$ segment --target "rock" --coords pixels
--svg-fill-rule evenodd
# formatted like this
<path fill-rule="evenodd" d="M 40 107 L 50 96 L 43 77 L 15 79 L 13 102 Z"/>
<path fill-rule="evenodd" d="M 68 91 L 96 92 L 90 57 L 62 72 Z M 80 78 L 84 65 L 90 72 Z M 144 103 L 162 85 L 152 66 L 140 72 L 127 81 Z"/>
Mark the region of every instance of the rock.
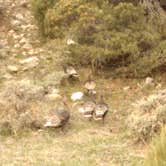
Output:
<path fill-rule="evenodd" d="M 63 98 L 62 97 L 61 95 L 56 93 L 54 93 L 46 95 L 47 98 L 52 101 L 59 99 Z"/>
<path fill-rule="evenodd" d="M 67 39 L 67 45 L 77 44 L 76 43 L 75 41 L 71 39 Z"/>
<path fill-rule="evenodd" d="M 151 77 L 147 77 L 145 80 L 144 84 L 142 84 L 142 88 L 145 88 L 149 86 L 154 86 L 155 84 L 154 79 Z"/>
<path fill-rule="evenodd" d="M 19 42 L 20 44 L 24 44 L 27 43 L 27 39 L 23 37 Z"/>
<path fill-rule="evenodd" d="M 30 63 L 35 63 L 35 64 L 39 62 L 39 59 L 36 57 L 30 57 L 19 61 L 20 64 L 24 65 Z"/>
<path fill-rule="evenodd" d="M 26 53 L 28 52 L 24 51 L 23 50 L 22 55 L 26 56 L 28 54 Z"/>
<path fill-rule="evenodd" d="M 13 38 L 16 40 L 20 39 L 20 35 L 13 34 Z"/>
<path fill-rule="evenodd" d="M 12 20 L 11 23 L 13 26 L 19 26 L 23 23 L 19 20 Z"/>
<path fill-rule="evenodd" d="M 123 88 L 124 91 L 128 91 L 130 88 L 130 86 L 127 86 Z"/>
<path fill-rule="evenodd" d="M 32 28 L 28 25 L 22 25 L 20 26 L 22 30 L 28 32 L 29 30 L 30 32 Z M 27 33 L 27 35 L 28 35 L 28 34 Z"/>
<path fill-rule="evenodd" d="M 19 14 L 15 14 L 17 15 L 15 16 L 17 20 L 23 21 L 24 19 L 23 15 L 21 13 L 17 13 Z"/>
<path fill-rule="evenodd" d="M 137 87 L 141 88 L 142 90 L 143 87 L 144 86 L 139 83 L 137 83 Z"/>
<path fill-rule="evenodd" d="M 26 42 L 22 47 L 23 49 L 28 50 L 32 49 L 32 45 L 30 43 Z"/>
<path fill-rule="evenodd" d="M 14 45 L 14 48 L 20 48 L 21 47 L 19 43 L 18 43 Z"/>
<path fill-rule="evenodd" d="M 10 30 L 8 33 L 8 35 L 12 35 L 16 33 L 15 32 L 14 30 Z"/>
<path fill-rule="evenodd" d="M 72 94 L 71 97 L 72 102 L 73 101 L 82 100 L 82 99 L 84 95 L 84 93 L 82 92 L 76 92 Z"/>
<path fill-rule="evenodd" d="M 6 73 L 3 77 L 5 79 L 12 79 L 14 77 L 10 74 Z"/>
<path fill-rule="evenodd" d="M 19 61 L 19 62 L 21 65 L 25 65 L 24 66 L 23 70 L 27 70 L 35 67 L 39 64 L 39 59 L 37 57 L 33 56 L 34 57 L 30 57 Z"/>
<path fill-rule="evenodd" d="M 52 88 L 52 93 L 57 94 L 60 92 L 59 89 L 54 88 L 53 90 Z"/>
<path fill-rule="evenodd" d="M 18 68 L 18 67 L 12 65 L 8 65 L 10 66 L 7 66 L 8 71 L 13 73 L 17 73 L 19 69 Z"/>
<path fill-rule="evenodd" d="M 46 87 L 46 91 L 51 94 L 59 94 L 60 92 L 60 90 L 53 87 L 54 86 L 49 85 Z"/>
<path fill-rule="evenodd" d="M 153 78 L 149 77 L 147 77 L 145 81 L 146 86 L 147 85 L 149 85 L 153 84 L 154 80 Z"/>
<path fill-rule="evenodd" d="M 34 49 L 32 49 L 28 51 L 29 56 L 30 55 L 34 55 L 37 54 Z"/>
<path fill-rule="evenodd" d="M 159 83 L 156 85 L 156 89 L 159 89 L 163 86 L 161 85 L 163 84 Z"/>

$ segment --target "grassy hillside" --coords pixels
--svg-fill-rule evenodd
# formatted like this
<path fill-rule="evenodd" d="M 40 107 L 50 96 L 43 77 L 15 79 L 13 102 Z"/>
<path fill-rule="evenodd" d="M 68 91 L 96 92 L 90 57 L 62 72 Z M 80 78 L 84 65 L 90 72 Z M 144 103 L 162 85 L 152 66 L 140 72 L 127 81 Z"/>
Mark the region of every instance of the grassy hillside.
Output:
<path fill-rule="evenodd" d="M 165 29 L 165 12 L 160 8 L 155 9 L 153 4 L 138 4 L 138 0 L 56 0 L 3 0 L 0 3 L 0 18 L 5 18 L 0 24 L 0 139 L 0 165 L 5 166 L 92 166 L 143 166 L 148 146 L 155 134 L 159 133 L 162 126 L 166 124 L 166 99 L 165 95 L 166 81 L 165 62 L 165 42 L 166 38 Z M 71 95 L 78 91 L 85 92 L 84 84 L 91 69 L 94 71 L 93 78 L 96 83 L 97 98 L 102 93 L 105 101 L 108 105 L 109 109 L 104 126 L 101 121 L 89 121 L 78 111 L 79 106 L 71 100 Z M 71 117 L 65 128 L 63 133 L 60 128 L 45 128 L 44 125 L 50 116 L 52 116 L 57 106 L 61 105 L 64 95 L 71 109 Z M 60 82 L 66 75 L 63 70 L 63 64 L 67 62 L 73 63 L 80 76 L 80 81 L 61 85 Z M 164 145 L 163 136 L 161 139 L 163 143 L 155 143 L 156 150 L 148 156 L 150 161 L 156 153 L 162 157 L 160 149 L 165 152 L 161 147 Z M 85 95 L 82 100 L 82 103 L 89 98 Z M 151 74 L 151 77 L 143 78 L 132 78 L 135 77 L 144 77 Z M 98 75 L 94 73 L 98 71 Z M 155 75 L 156 72 L 160 73 Z"/>

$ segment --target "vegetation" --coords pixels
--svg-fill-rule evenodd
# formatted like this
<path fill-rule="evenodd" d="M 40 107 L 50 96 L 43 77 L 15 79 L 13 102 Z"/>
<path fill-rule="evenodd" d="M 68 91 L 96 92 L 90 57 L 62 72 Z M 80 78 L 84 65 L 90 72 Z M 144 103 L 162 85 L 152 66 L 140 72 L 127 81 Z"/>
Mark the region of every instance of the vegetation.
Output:
<path fill-rule="evenodd" d="M 0 125 L 2 125 L 1 132 L 3 128 L 6 133 L 0 133 L 0 140 L 2 143 L 0 146 L 3 151 L 0 151 L 1 161 L 2 165 L 10 165 L 11 161 L 15 165 L 37 165 L 51 165 L 49 166 L 58 165 L 70 166 L 77 165 L 81 166 L 88 165 L 94 166 L 103 164 L 104 165 L 143 165 L 143 159 L 142 155 L 138 154 L 139 147 L 136 149 L 131 146 L 132 141 L 128 136 L 128 130 L 124 124 L 127 114 L 127 110 L 130 106 L 129 102 L 135 93 L 133 90 L 130 97 L 127 92 L 123 91 L 119 93 L 119 90 L 128 85 L 126 80 L 121 81 L 114 79 L 111 84 L 115 84 L 113 91 L 114 93 L 111 95 L 106 87 L 110 85 L 110 80 L 97 77 L 95 77 L 97 81 L 97 85 L 101 91 L 104 91 L 107 103 L 110 105 L 110 109 L 104 125 L 100 122 L 88 121 L 75 109 L 72 110 L 71 115 L 71 119 L 65 129 L 65 133 L 63 133 L 58 129 L 46 129 L 42 127 L 46 121 L 45 116 L 47 118 L 49 110 L 55 107 L 56 101 L 51 102 L 40 97 L 42 91 L 38 89 L 39 85 L 35 85 L 31 82 L 27 83 L 27 79 L 25 82 L 20 81 L 10 84 L 5 84 L 6 89 L 3 89 L 3 95 L 0 93 L 2 103 L 4 103 L 0 108 Z M 21 101 L 25 102 L 24 109 L 22 112 L 20 108 L 18 113 L 12 112 L 13 106 L 11 105 L 15 103 L 15 92 L 24 94 L 25 98 Z M 61 89 L 63 94 L 70 96 L 75 91 L 81 89 L 80 84 L 76 85 L 66 86 Z M 12 104 L 8 105 L 11 110 L 7 111 L 3 109 L 7 101 L 8 103 L 12 95 Z M 12 127 L 12 133 L 7 131 L 8 127 L 3 122 L 7 120 Z M 129 83 L 131 87 L 134 87 L 136 80 L 131 80 Z M 84 73 L 80 73 L 82 76 L 86 74 L 88 70 L 83 70 Z M 21 104 L 18 97 L 16 97 L 18 106 Z M 125 95 L 128 98 L 124 101 Z M 24 110 L 28 113 L 24 115 Z M 26 105 L 26 101 L 28 101 L 28 105 Z M 19 89 L 16 91 L 15 87 Z"/>
<path fill-rule="evenodd" d="M 45 109 L 41 115 L 41 111 L 40 104 L 41 106 L 41 101 L 43 101 L 42 96 L 44 92 L 43 88 L 37 86 L 27 82 L 26 83 L 17 81 L 12 83 L 14 84 L 7 83 L 5 86 L 7 87 L 0 93 L 0 135 L 17 135 L 22 132 L 24 131 L 31 130 L 36 130 L 41 129 L 45 120 L 43 116 L 49 112 Z"/>
<path fill-rule="evenodd" d="M 166 97 L 165 90 L 163 90 L 159 92 L 151 95 L 146 98 L 148 99 L 143 99 L 139 100 L 133 104 L 132 110 L 134 110 L 130 116 L 129 117 L 127 121 L 128 126 L 132 131 L 133 136 L 137 141 L 141 141 L 145 142 L 150 140 L 155 134 L 159 132 L 162 126 L 166 124 Z"/>
<path fill-rule="evenodd" d="M 116 166 L 120 165 L 139 166 L 143 165 L 147 145 L 152 138 L 161 131 L 162 126 L 166 124 L 166 76 L 160 71 L 165 70 L 166 41 L 165 12 L 159 5 L 158 0 L 32 0 L 32 10 L 36 20 L 38 28 L 34 25 L 34 21 L 29 9 L 29 1 L 14 0 L 9 0 L 0 4 L 0 33 L 2 37 L 0 40 L 0 68 L 0 155 L 1 165 L 37 165 L 87 166 L 91 165 Z M 86 92 L 84 85 L 87 78 L 91 71 L 91 67 L 94 71 L 102 70 L 102 74 L 98 76 L 92 73 L 92 77 L 96 83 L 96 94 L 94 99 L 98 104 L 100 94 L 103 94 L 105 102 L 109 105 L 108 115 L 105 120 L 105 124 L 99 121 L 89 121 L 81 114 L 79 109 L 82 102 L 89 99 L 85 94 L 82 100 L 77 102 L 72 101 L 71 97 L 74 92 Z M 69 122 L 65 127 L 64 131 L 57 128 L 46 128 L 45 124 L 50 117 L 55 115 L 54 113 L 56 106 L 60 106 L 62 98 L 67 100 L 71 110 L 71 116 Z M 73 66 L 79 74 L 80 81 L 61 85 L 63 79 L 66 75 L 63 70 L 63 66 L 66 61 L 79 66 Z M 150 160 L 164 156 L 164 151 L 161 146 L 165 148 L 164 141 L 165 135 L 160 144 L 153 141 L 152 147 L 148 155 L 146 162 L 151 164 Z M 113 74 L 118 77 L 122 75 L 129 77 L 143 77 L 159 70 L 160 75 L 156 75 L 150 76 L 145 79 L 115 78 L 111 76 Z M 38 37 L 37 29 L 39 29 L 45 43 L 40 42 Z M 134 143 L 134 138 L 141 142 Z M 164 159 L 158 159 L 163 163 Z M 151 157 L 156 155 L 160 157 Z"/>
<path fill-rule="evenodd" d="M 66 53 L 67 52 L 68 61 L 75 64 L 88 65 L 92 65 L 94 70 L 103 67 L 103 66 L 111 68 L 117 74 L 126 74 L 129 76 L 137 76 L 142 77 L 159 70 L 164 69 L 166 62 L 166 33 L 165 29 L 166 21 L 164 16 L 155 11 L 153 13 L 147 12 L 147 6 L 140 5 L 137 3 L 128 3 L 129 1 L 122 3 L 116 3 L 105 1 L 72 0 L 66 2 L 62 0 L 56 1 L 46 1 L 53 5 L 49 6 L 48 3 L 45 4 L 39 0 L 36 1 L 32 1 L 32 8 L 38 22 L 43 25 L 39 26 L 41 31 L 46 37 L 51 38 L 72 39 L 77 43 L 75 44 L 68 45 Z M 41 11 L 42 4 L 44 6 Z M 153 5 L 149 7 L 153 9 Z"/>
<path fill-rule="evenodd" d="M 146 158 L 145 165 L 146 166 L 165 166 L 166 164 L 166 129 L 164 126 L 163 129 L 160 135 L 161 136 L 156 137 L 153 141 L 150 147 L 149 153 L 148 154 Z"/>
<path fill-rule="evenodd" d="M 32 1 L 32 10 L 34 11 L 34 15 L 38 22 L 39 27 L 42 33 L 43 36 L 44 34 L 44 25 L 45 15 L 48 9 L 54 5 L 56 1 L 57 0 L 37 0 L 35 1 L 36 0 Z"/>

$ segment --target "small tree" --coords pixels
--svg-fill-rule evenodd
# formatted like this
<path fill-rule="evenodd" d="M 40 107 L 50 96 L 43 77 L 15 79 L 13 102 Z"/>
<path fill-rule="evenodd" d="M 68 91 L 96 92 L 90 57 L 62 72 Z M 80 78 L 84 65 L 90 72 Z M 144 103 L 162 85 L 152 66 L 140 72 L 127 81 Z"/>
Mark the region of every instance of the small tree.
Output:
<path fill-rule="evenodd" d="M 38 20 L 40 26 L 39 26 L 44 35 L 49 38 L 57 38 L 64 39 L 69 38 L 75 41 L 76 45 L 67 45 L 67 51 L 64 51 L 68 58 L 66 59 L 73 63 L 83 65 L 91 65 L 95 69 L 101 68 L 104 66 L 108 66 L 116 75 L 122 73 L 131 76 L 136 76 L 143 77 L 150 74 L 165 65 L 166 54 L 165 53 L 166 46 L 164 46 L 166 38 L 166 18 L 158 12 L 160 7 L 158 2 L 150 1 L 146 0 L 142 1 L 137 0 L 131 2 L 130 0 L 119 1 L 109 0 L 100 1 L 98 0 L 73 0 L 65 1 L 61 0 L 57 1 L 50 0 L 46 3 L 45 1 L 37 0 L 38 2 L 34 2 L 34 8 L 37 13 L 35 15 Z M 157 5 L 157 11 L 155 8 Z"/>

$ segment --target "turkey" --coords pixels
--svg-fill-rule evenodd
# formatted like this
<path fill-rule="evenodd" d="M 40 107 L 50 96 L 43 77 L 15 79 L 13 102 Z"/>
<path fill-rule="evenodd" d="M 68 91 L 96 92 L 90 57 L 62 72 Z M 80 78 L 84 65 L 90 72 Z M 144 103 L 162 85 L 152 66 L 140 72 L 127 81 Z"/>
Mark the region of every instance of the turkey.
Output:
<path fill-rule="evenodd" d="M 95 109 L 95 102 L 92 100 L 89 100 L 85 101 L 79 109 L 79 113 L 80 111 L 86 119 L 87 118 L 89 120 L 93 119 L 92 118 L 93 113 Z"/>
<path fill-rule="evenodd" d="M 104 121 L 107 113 L 108 113 L 109 107 L 104 101 L 104 98 L 102 94 L 100 97 L 100 101 L 96 104 L 95 109 L 93 115 L 93 119 L 97 121 L 99 120 L 103 120 L 102 121 L 104 125 Z"/>
<path fill-rule="evenodd" d="M 93 80 L 91 75 L 89 75 L 87 80 L 84 85 L 84 87 L 87 91 L 87 94 L 90 95 L 95 95 L 96 94 L 95 87 L 96 89 L 96 84 L 94 80 Z"/>
<path fill-rule="evenodd" d="M 61 85 L 64 86 L 68 85 L 69 84 L 77 82 L 75 81 L 80 81 L 79 76 L 79 75 L 73 66 L 68 64 L 64 64 L 63 67 L 64 72 L 65 74 L 62 78 L 60 82 Z"/>
<path fill-rule="evenodd" d="M 65 73 L 66 73 L 69 78 L 79 78 L 79 75 L 73 66 L 68 64 L 64 64 L 66 65 L 63 65 L 63 69 Z"/>
<path fill-rule="evenodd" d="M 49 117 L 44 126 L 45 127 L 49 127 L 56 128 L 60 127 L 62 130 L 62 132 L 65 126 L 68 122 L 70 118 L 70 110 L 67 102 L 63 100 L 61 105 L 61 102 L 58 107 L 54 108 L 51 112 L 52 112 L 52 116 Z"/>

